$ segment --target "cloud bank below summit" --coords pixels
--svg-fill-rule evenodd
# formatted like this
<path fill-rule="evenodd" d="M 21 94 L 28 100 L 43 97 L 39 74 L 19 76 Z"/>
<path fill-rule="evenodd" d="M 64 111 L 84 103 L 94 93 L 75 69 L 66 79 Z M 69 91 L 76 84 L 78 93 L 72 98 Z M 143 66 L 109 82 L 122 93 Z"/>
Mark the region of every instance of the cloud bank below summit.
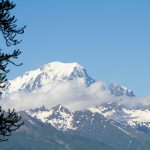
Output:
<path fill-rule="evenodd" d="M 67 82 L 51 84 L 52 85 L 47 87 L 45 86 L 44 88 L 40 89 L 33 93 L 17 92 L 8 95 L 0 101 L 0 105 L 5 109 L 11 108 L 11 109 L 15 108 L 18 111 L 40 107 L 44 105 L 48 108 L 50 108 L 56 105 L 60 104 L 70 109 L 71 110 L 81 110 L 86 109 L 93 106 L 101 104 L 105 102 L 112 102 L 114 101 L 119 103 L 120 104 L 124 104 L 129 107 L 134 108 L 138 107 L 139 104 L 145 105 L 149 105 L 150 103 L 150 96 L 145 97 L 141 98 L 137 97 L 116 97 L 112 95 L 107 91 L 109 90 L 104 90 L 104 84 L 101 82 L 96 82 L 89 87 L 87 87 L 83 84 L 80 84 L 74 81 L 69 81 L 71 82 Z"/>
<path fill-rule="evenodd" d="M 83 84 L 75 84 L 75 82 L 71 81 L 69 82 L 61 83 L 57 84 L 53 84 L 49 87 L 45 87 L 45 89 L 40 90 L 33 93 L 17 92 L 10 94 L 1 100 L 0 105 L 5 109 L 12 108 L 10 109 L 14 108 L 18 111 L 34 108 L 40 107 L 44 105 L 49 108 L 54 106 L 58 104 L 60 104 L 67 107 L 72 110 L 79 110 L 91 107 L 91 106 L 100 104 L 111 100 L 115 98 L 107 92 L 109 91 L 104 90 L 104 88 L 103 83 L 99 82 L 97 82 L 93 84 L 89 87 L 87 87 Z"/>

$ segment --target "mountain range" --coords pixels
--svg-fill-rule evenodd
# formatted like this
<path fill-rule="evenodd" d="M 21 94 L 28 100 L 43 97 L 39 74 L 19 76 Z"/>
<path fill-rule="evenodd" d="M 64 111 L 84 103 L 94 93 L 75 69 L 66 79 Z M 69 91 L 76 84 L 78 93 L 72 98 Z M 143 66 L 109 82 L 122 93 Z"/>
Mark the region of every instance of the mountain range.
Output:
<path fill-rule="evenodd" d="M 123 102 L 127 99 L 132 100 L 136 97 L 133 91 L 116 83 L 111 83 L 108 87 L 101 83 L 101 91 L 103 91 L 109 95 L 110 99 L 109 101 L 102 101 L 102 103 L 96 104 L 95 103 L 89 107 L 82 110 L 71 110 L 61 104 L 51 107 L 43 105 L 36 108 L 32 108 L 32 101 L 31 104 L 31 108 L 23 110 L 19 112 L 25 122 L 24 126 L 14 133 L 7 144 L 2 144 L 2 149 L 5 150 L 11 149 L 34 150 L 50 150 L 48 149 L 61 150 L 94 150 L 92 149 L 101 150 L 149 150 L 150 146 L 150 111 L 148 106 L 138 105 L 138 107 L 130 107 Z M 99 82 L 99 81 L 90 77 L 85 69 L 79 63 L 70 63 L 52 62 L 36 70 L 27 72 L 21 76 L 13 80 L 7 82 L 6 86 L 3 92 L 3 98 L 16 93 L 22 92 L 30 94 L 46 93 L 56 85 L 70 83 L 77 86 L 80 92 L 80 87 L 83 86 L 87 89 L 91 88 L 95 84 Z"/>

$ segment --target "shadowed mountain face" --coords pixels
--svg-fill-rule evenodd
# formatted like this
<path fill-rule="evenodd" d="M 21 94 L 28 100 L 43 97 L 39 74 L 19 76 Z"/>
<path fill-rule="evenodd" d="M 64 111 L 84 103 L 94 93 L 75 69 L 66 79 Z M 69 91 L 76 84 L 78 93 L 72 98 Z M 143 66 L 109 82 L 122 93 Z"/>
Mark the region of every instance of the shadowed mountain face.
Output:
<path fill-rule="evenodd" d="M 104 142 L 95 141 L 94 139 L 92 140 L 88 138 L 82 136 L 78 134 L 75 134 L 77 135 L 67 132 L 67 133 L 60 131 L 57 130 L 48 124 L 46 124 L 36 119 L 31 117 L 24 112 L 21 112 L 20 115 L 22 116 L 25 123 L 23 127 L 10 137 L 9 141 L 5 143 L 1 143 L 1 148 L 4 150 L 8 150 L 12 149 L 19 150 L 58 150 L 86 150 L 97 149 L 97 148 L 100 150 L 113 150 L 111 147 Z"/>
<path fill-rule="evenodd" d="M 16 132 L 10 137 L 9 141 L 5 143 L 5 142 L 0 145 L 3 150 L 15 149 L 16 150 L 50 150 L 48 149 L 57 150 L 85 150 L 91 150 L 95 149 L 100 150 L 139 150 L 147 150 L 150 146 L 150 137 L 145 135 L 130 128 L 122 125 L 112 120 L 107 119 L 101 115 L 97 113 L 93 113 L 87 110 L 85 111 L 80 111 L 74 112 L 72 123 L 73 129 L 69 129 L 65 131 L 59 130 L 55 127 L 52 127 L 51 123 L 43 122 L 35 117 L 32 117 L 25 112 L 20 112 L 21 117 L 22 116 L 25 123 L 23 127 Z M 60 110 L 58 106 L 57 106 L 54 112 L 65 111 L 63 106 Z M 59 115 L 59 113 L 55 115 Z"/>

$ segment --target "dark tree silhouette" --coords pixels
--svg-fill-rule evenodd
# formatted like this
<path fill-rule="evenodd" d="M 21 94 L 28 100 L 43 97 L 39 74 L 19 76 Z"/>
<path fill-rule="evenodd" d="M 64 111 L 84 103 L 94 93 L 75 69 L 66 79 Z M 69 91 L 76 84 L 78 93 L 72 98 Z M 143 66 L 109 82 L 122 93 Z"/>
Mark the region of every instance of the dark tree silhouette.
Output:
<path fill-rule="evenodd" d="M 11 16 L 10 11 L 15 8 L 16 5 L 12 2 L 9 0 L 0 0 L 0 31 L 5 42 L 7 47 L 14 46 L 20 43 L 21 41 L 17 40 L 16 36 L 19 34 L 23 34 L 24 32 L 25 26 L 20 28 L 16 25 L 17 19 L 16 20 L 15 16 Z M 24 123 L 21 121 L 21 117 L 14 111 L 16 110 L 9 111 L 11 110 L 6 111 L 2 110 L 1 106 L 0 109 L 0 141 L 5 141 L 9 139 L 7 137 L 11 135 L 11 132 L 16 130 Z M 21 52 L 19 49 L 13 51 L 9 53 L 4 52 L 4 50 L 0 49 L 0 91 L 0 95 L 2 94 L 2 90 L 5 86 L 5 82 L 7 81 L 7 74 L 10 70 L 8 68 L 8 64 L 10 64 L 10 63 L 16 66 L 20 65 L 22 64 L 17 64 L 13 61 L 16 59 L 17 59 Z"/>
<path fill-rule="evenodd" d="M 5 138 L 11 135 L 11 132 L 17 130 L 22 124 L 23 126 L 23 122 L 21 122 L 21 116 L 18 115 L 15 111 L 15 110 L 10 111 L 9 109 L 8 112 L 3 111 L 0 106 L 0 133 L 1 139 L 0 137 L 0 142 L 3 141 L 7 141 L 8 139 L 9 138 Z"/>

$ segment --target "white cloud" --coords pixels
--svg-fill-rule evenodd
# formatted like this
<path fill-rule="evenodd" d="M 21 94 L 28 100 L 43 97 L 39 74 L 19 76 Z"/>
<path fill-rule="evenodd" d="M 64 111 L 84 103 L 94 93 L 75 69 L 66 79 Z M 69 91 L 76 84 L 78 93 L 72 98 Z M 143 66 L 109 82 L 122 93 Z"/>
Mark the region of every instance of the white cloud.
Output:
<path fill-rule="evenodd" d="M 35 93 L 31 93 L 19 92 L 13 93 L 4 98 L 0 101 L 0 105 L 5 109 L 11 108 L 11 109 L 15 108 L 18 111 L 23 110 L 40 107 L 44 105 L 48 108 L 50 108 L 58 104 L 62 104 L 62 105 L 67 107 L 71 110 L 79 110 L 88 108 L 92 106 L 111 101 L 116 101 L 121 104 L 124 104 L 131 108 L 136 107 L 140 104 L 146 105 L 150 105 L 150 96 L 139 98 L 133 97 L 135 98 L 123 97 L 119 97 L 117 98 L 111 95 L 110 95 L 108 91 L 104 89 L 103 83 L 99 82 L 97 82 L 89 87 L 87 88 L 84 83 L 80 82 L 72 81 L 69 82 L 57 83 L 49 85 L 46 86 L 41 89 L 37 90 Z"/>
<path fill-rule="evenodd" d="M 14 108 L 19 111 L 22 110 L 39 107 L 43 105 L 44 105 L 49 108 L 54 106 L 58 104 L 61 104 L 71 109 L 72 110 L 77 110 L 87 108 L 93 105 L 100 104 L 111 99 L 111 97 L 108 93 L 108 92 L 104 90 L 103 85 L 100 81 L 87 88 L 84 84 L 77 82 L 69 81 L 71 82 L 50 85 L 39 90 L 34 93 L 17 92 L 9 95 L 1 100 L 0 105 L 2 105 L 2 107 L 6 109 L 10 108 Z"/>

